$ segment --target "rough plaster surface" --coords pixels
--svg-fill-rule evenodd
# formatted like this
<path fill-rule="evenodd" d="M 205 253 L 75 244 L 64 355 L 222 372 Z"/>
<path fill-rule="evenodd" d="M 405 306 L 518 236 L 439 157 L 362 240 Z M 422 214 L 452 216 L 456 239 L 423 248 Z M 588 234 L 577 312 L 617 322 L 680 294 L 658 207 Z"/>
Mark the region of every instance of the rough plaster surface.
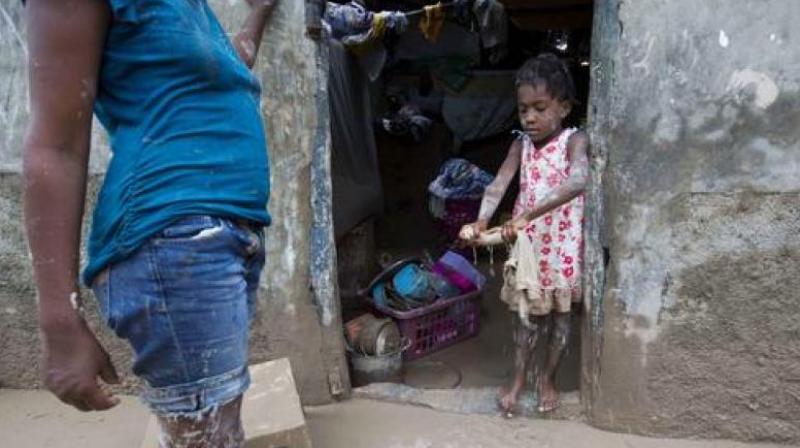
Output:
<path fill-rule="evenodd" d="M 317 279 L 315 285 L 322 295 L 312 291 L 309 259 L 313 255 L 308 236 L 312 223 L 311 200 L 311 163 L 324 171 L 329 140 L 328 133 L 306 131 L 326 128 L 327 116 L 315 103 L 315 97 L 328 98 L 318 92 L 328 76 L 321 71 L 323 54 L 318 54 L 314 43 L 304 37 L 304 2 L 282 1 L 271 19 L 256 70 L 263 84 L 262 110 L 266 120 L 272 168 L 272 194 L 270 208 L 275 223 L 267 232 L 267 261 L 259 294 L 259 313 L 251 339 L 253 361 L 262 361 L 288 355 L 294 367 L 301 397 L 306 404 L 330 402 L 329 374 L 348 384 L 339 323 L 338 301 L 333 277 Z M 25 33 L 21 5 L 16 1 L 0 3 L 0 170 L 0 320 L 0 384 L 13 387 L 38 387 L 38 346 L 35 295 L 21 221 L 21 144 L 28 115 L 25 50 Z M 89 202 L 93 201 L 109 156 L 105 136 L 100 127 L 95 125 Z M 245 1 L 212 0 L 211 4 L 228 30 L 234 30 L 243 21 L 247 8 Z M 109 335 L 95 318 L 92 323 L 98 330 L 121 372 L 129 372 L 130 356 L 127 346 Z M 315 219 L 319 233 L 324 236 L 326 211 L 322 210 Z M 324 202 L 326 190 L 324 184 L 316 191 L 316 200 Z M 130 390 L 136 381 L 128 375 L 124 388 Z M 323 315 L 328 315 L 326 327 L 320 324 Z M 335 257 L 326 267 L 335 269 Z"/>
<path fill-rule="evenodd" d="M 592 137 L 603 166 L 604 197 L 594 189 L 595 204 L 590 222 L 590 262 L 596 259 L 600 228 L 591 226 L 598 214 L 604 214 L 611 262 L 606 273 L 596 263 L 590 267 L 589 291 L 598 319 L 590 322 L 591 348 L 584 353 L 586 400 L 591 422 L 603 427 L 640 433 L 800 442 L 800 390 L 796 376 L 800 367 L 798 280 L 800 255 L 800 182 L 796 174 L 800 168 L 800 59 L 796 24 L 800 19 L 800 3 L 776 0 L 760 2 L 758 15 L 741 14 L 727 2 L 648 1 L 598 1 L 595 41 Z"/>

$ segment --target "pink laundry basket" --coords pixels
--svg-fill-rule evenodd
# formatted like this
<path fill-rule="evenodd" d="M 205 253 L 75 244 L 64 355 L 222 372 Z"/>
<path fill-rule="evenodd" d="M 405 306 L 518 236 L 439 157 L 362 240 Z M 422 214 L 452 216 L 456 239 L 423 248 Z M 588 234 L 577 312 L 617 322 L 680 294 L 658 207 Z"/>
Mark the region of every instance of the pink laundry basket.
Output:
<path fill-rule="evenodd" d="M 477 335 L 480 329 L 480 301 L 481 289 L 474 289 L 467 293 L 454 297 L 437 300 L 429 305 L 408 311 L 401 311 L 376 304 L 369 295 L 375 285 L 380 282 L 390 278 L 407 263 L 417 261 L 413 259 L 408 259 L 397 263 L 380 274 L 364 292 L 365 296 L 369 297 L 369 303 L 378 312 L 394 319 L 398 326 L 402 337 L 409 341 L 409 348 L 403 353 L 403 360 L 408 361 L 417 359 Z"/>

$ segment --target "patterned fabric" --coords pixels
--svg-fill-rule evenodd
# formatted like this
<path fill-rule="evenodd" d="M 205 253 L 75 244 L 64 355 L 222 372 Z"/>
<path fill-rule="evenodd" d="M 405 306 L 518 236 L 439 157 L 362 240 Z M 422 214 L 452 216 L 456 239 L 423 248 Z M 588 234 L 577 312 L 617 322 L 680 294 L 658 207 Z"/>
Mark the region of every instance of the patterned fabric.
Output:
<path fill-rule="evenodd" d="M 429 186 L 429 192 L 436 197 L 443 199 L 480 199 L 486 188 L 493 180 L 493 176 L 475 165 L 464 159 L 455 158 L 449 160 L 442 165 L 439 175 Z"/>
<path fill-rule="evenodd" d="M 582 194 L 571 201 L 532 221 L 525 229 L 535 248 L 539 262 L 540 283 L 545 294 L 553 295 L 556 303 L 560 302 L 569 297 L 573 300 L 580 300 L 580 295 L 583 254 L 583 230 L 584 198 Z M 520 175 L 520 192 L 514 210 L 515 217 L 522 213 L 524 209 L 530 209 L 568 178 L 570 170 L 568 157 L 567 142 L 577 129 L 571 128 L 566 130 L 542 148 L 536 148 L 529 137 L 524 136 Z"/>
<path fill-rule="evenodd" d="M 361 5 L 356 2 L 352 2 L 345 4 L 337 4 L 332 2 L 328 2 L 326 8 L 324 18 L 326 22 L 330 25 L 333 37 L 338 39 L 344 36 L 359 34 L 367 32 L 372 28 L 373 20 L 373 13 L 367 10 Z"/>
<path fill-rule="evenodd" d="M 408 26 L 408 19 L 402 12 L 390 11 L 385 11 L 374 13 L 368 10 L 355 1 L 341 5 L 328 1 L 324 17 L 325 22 L 330 26 L 332 37 L 341 40 L 344 45 L 351 49 L 364 50 L 370 45 L 383 38 L 387 30 L 391 30 L 399 34 L 404 32 Z"/>

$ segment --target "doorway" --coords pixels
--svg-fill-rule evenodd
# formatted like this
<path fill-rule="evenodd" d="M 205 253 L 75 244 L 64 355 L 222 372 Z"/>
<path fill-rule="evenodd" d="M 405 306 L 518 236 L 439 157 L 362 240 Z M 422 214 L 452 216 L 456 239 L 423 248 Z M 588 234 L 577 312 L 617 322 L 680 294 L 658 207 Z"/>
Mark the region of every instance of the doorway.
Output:
<path fill-rule="evenodd" d="M 391 44 L 390 61 L 370 87 L 368 105 L 372 117 L 376 167 L 380 180 L 381 211 L 342 232 L 337 231 L 339 278 L 344 322 L 370 310 L 363 301 L 363 287 L 385 266 L 407 257 L 438 257 L 451 247 L 452 235 L 447 235 L 431 209 L 429 186 L 445 162 L 458 157 L 494 176 L 514 139 L 513 130 L 518 129 L 514 80 L 515 72 L 529 58 L 548 51 L 565 61 L 574 79 L 579 102 L 564 125 L 585 128 L 589 93 L 593 0 L 502 0 L 507 28 L 503 47 L 487 47 L 481 32 L 462 23 L 445 23 L 439 43 L 432 43 L 411 31 Z M 476 336 L 405 364 L 405 385 L 418 389 L 485 390 L 506 386 L 513 372 L 514 357 L 510 312 L 499 299 L 503 265 L 507 255 L 503 248 L 490 253 L 484 250 L 462 253 L 488 278 L 479 301 L 480 330 Z M 581 356 L 581 329 L 585 318 L 582 306 L 573 306 L 571 341 L 559 370 L 557 387 L 562 394 L 576 396 L 580 388 Z M 492 223 L 502 222 L 500 217 L 509 216 L 518 190 L 518 180 L 514 179 Z M 373 1 L 373 10 L 412 9 L 427 2 L 411 0 L 407 1 Z"/>

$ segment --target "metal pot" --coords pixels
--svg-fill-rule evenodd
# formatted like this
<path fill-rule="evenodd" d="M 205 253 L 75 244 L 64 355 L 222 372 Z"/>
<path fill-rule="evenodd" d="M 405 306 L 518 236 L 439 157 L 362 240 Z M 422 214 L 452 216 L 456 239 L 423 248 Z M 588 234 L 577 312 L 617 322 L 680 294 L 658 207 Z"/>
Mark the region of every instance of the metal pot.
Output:
<path fill-rule="evenodd" d="M 346 333 L 348 342 L 354 350 L 356 352 L 367 355 L 378 356 L 396 352 L 400 347 L 401 341 L 401 337 L 399 329 L 395 323 L 389 318 L 380 319 L 368 314 L 366 314 L 350 321 L 346 325 Z"/>

